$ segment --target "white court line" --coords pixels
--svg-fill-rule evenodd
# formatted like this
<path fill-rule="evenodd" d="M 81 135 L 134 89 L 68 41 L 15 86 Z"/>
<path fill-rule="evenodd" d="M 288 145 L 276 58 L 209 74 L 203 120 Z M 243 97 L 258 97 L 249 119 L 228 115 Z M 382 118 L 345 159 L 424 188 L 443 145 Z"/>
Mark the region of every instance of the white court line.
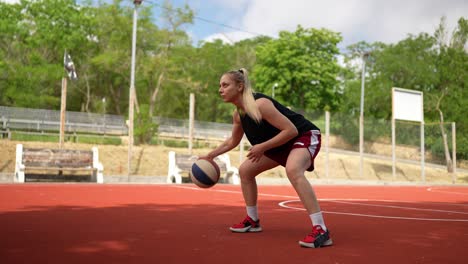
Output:
<path fill-rule="evenodd" d="M 410 201 L 398 200 L 376 199 L 353 198 L 320 198 L 319 201 L 346 201 L 369 202 L 378 202 L 401 203 L 405 203 L 416 204 L 420 203 L 429 204 L 439 204 L 441 203 L 429 202 L 420 202 Z M 192 187 L 176 185 L 171 186 L 171 187 L 201 191 L 209 191 L 226 193 L 239 194 L 243 193 L 240 191 L 227 190 L 209 189 L 204 189 L 197 187 Z M 292 199 L 297 199 L 299 196 L 271 194 L 258 193 L 259 196 L 274 197 Z M 468 205 L 463 204 L 447 203 L 443 203 L 447 205 L 464 206 L 468 206 Z"/>
<path fill-rule="evenodd" d="M 414 210 L 427 211 L 442 212 L 451 213 L 468 214 L 467 212 L 449 211 L 421 208 L 409 207 L 392 206 L 380 205 L 375 205 L 360 203 L 353 203 L 350 201 L 363 202 L 389 202 L 412 203 L 418 203 L 416 202 L 407 201 L 389 200 L 356 199 L 350 198 L 349 199 L 333 198 L 327 198 L 323 199 L 317 199 L 320 201 L 324 201 L 340 203 L 345 203 L 363 205 L 381 207 L 386 207 L 403 209 Z M 396 217 L 379 215 L 361 214 L 339 212 L 329 211 L 321 211 L 325 213 L 344 215 L 356 216 L 376 218 L 393 219 L 409 220 L 432 221 L 464 222 L 468 222 L 468 219 L 446 219 L 424 218 L 418 218 L 406 217 L 394 216 Z M 290 199 L 291 198 L 296 199 L 299 197 L 296 196 L 258 193 L 259 196 L 286 198 Z M 291 200 L 278 203 L 280 204 L 278 205 L 284 208 L 305 211 L 305 208 L 299 208 L 285 205 L 287 204 L 285 203 L 296 202 L 300 200 Z M 242 194 L 242 191 L 223 190 L 211 189 L 209 191 L 225 193 Z M 202 189 L 198 187 L 178 186 L 170 186 L 173 187 L 192 190 L 201 191 L 205 191 L 208 189 Z"/>
<path fill-rule="evenodd" d="M 468 195 L 468 193 L 455 192 L 451 191 L 444 191 L 440 190 L 440 188 L 437 189 L 430 187 L 426 189 L 428 190 L 426 191 L 441 193 L 455 194 L 458 195 Z"/>
<path fill-rule="evenodd" d="M 357 216 L 375 218 L 391 219 L 406 220 L 430 221 L 434 221 L 455 222 L 468 222 L 468 219 L 449 219 L 427 218 L 418 218 L 412 217 L 390 216 L 376 215 L 366 214 L 346 213 L 342 212 L 326 211 L 321 211 L 324 213 L 333 214 L 344 215 Z M 296 202 L 300 202 L 300 200 L 291 200 L 287 201 L 279 202 L 279 206 L 288 209 L 292 209 L 296 210 L 305 211 L 305 209 L 286 205 L 287 203 Z"/>
<path fill-rule="evenodd" d="M 420 203 L 426 204 L 430 204 L 439 205 L 442 203 L 440 202 L 420 201 L 421 202 L 415 201 L 394 200 L 380 199 L 373 199 L 353 198 L 321 198 L 320 201 L 333 201 L 337 200 L 342 201 L 348 201 L 369 202 L 380 202 L 397 203 L 418 204 L 422 204 Z M 459 206 L 464 207 L 468 206 L 468 204 L 463 204 L 451 203 L 443 202 L 444 205 Z"/>
<path fill-rule="evenodd" d="M 453 213 L 458 214 L 467 214 L 468 216 L 468 212 L 452 211 L 444 210 L 432 209 L 428 209 L 413 207 L 396 206 L 386 205 L 379 205 L 362 203 L 354 202 L 341 201 L 337 200 L 338 201 L 328 201 L 330 202 L 347 204 L 351 204 L 375 207 L 394 208 L 408 210 L 426 211 L 433 212 Z M 377 200 L 371 200 L 374 201 L 379 201 Z"/>

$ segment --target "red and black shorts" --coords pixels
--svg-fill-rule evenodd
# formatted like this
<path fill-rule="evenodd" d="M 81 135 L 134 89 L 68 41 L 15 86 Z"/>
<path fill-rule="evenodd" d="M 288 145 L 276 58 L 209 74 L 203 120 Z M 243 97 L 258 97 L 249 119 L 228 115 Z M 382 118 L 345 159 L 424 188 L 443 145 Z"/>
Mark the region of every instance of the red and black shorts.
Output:
<path fill-rule="evenodd" d="M 309 152 L 311 159 L 311 166 L 306 171 L 314 171 L 314 162 L 315 158 L 319 152 L 321 147 L 321 135 L 319 130 L 310 130 L 281 146 L 267 151 L 263 154 L 269 158 L 275 161 L 281 165 L 285 166 L 289 155 L 291 151 L 296 148 L 307 148 Z"/>

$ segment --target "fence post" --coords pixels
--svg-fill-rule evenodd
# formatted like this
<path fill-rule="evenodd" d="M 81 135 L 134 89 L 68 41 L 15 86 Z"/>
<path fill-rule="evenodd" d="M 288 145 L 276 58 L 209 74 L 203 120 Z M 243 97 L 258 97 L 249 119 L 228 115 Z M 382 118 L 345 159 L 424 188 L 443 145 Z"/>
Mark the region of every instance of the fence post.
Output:
<path fill-rule="evenodd" d="M 421 177 L 422 181 L 425 185 L 426 182 L 425 171 L 425 143 L 424 139 L 425 135 L 425 124 L 424 120 L 422 120 L 421 125 L 420 137 L 421 159 Z"/>
<path fill-rule="evenodd" d="M 104 137 L 106 134 L 106 115 L 104 112 L 103 119 L 104 119 L 103 123 L 103 127 L 104 131 L 103 130 Z"/>
<path fill-rule="evenodd" d="M 395 131 L 396 133 L 395 124 L 395 120 L 392 114 L 391 126 L 392 136 L 391 143 L 392 141 L 392 180 L 395 181 L 396 179 L 396 152 L 395 148 L 396 142 L 396 138 Z"/>
<path fill-rule="evenodd" d="M 194 93 L 190 93 L 189 110 L 189 133 L 188 142 L 189 150 L 189 154 L 192 155 L 193 141 L 194 126 L 195 104 L 195 97 Z"/>
<path fill-rule="evenodd" d="M 325 169 L 326 179 L 328 183 L 329 177 L 329 144 L 330 126 L 330 113 L 331 112 L 327 111 L 325 113 L 325 139 L 326 139 L 325 144 L 326 156 Z"/>
<path fill-rule="evenodd" d="M 455 183 L 456 183 L 457 179 L 457 166 L 456 147 L 456 123 L 454 122 L 452 122 L 452 151 L 453 165 L 452 182 Z"/>
<path fill-rule="evenodd" d="M 62 81 L 61 100 L 60 120 L 59 140 L 59 148 L 62 149 L 65 139 L 64 141 L 65 134 L 64 136 L 66 117 L 65 119 L 66 112 L 66 108 L 67 88 L 67 78 L 63 76 Z"/>

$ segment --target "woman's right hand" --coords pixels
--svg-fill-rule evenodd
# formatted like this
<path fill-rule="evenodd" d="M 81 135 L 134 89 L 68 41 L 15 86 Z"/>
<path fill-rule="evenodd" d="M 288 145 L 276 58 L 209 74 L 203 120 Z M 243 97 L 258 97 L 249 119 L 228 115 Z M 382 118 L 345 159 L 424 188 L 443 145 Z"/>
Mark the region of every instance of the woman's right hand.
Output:
<path fill-rule="evenodd" d="M 198 155 L 198 159 L 215 160 L 213 159 L 216 157 L 213 157 L 208 154 L 207 155 L 199 156 Z"/>

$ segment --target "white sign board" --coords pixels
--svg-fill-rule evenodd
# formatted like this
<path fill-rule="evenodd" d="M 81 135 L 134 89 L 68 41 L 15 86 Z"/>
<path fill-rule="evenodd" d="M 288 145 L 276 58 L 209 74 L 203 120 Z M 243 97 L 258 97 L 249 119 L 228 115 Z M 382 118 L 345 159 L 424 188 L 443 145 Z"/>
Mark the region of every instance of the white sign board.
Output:
<path fill-rule="evenodd" d="M 398 88 L 392 88 L 393 102 L 393 119 L 422 122 L 424 121 L 423 108 L 423 96 L 422 92 L 418 91 L 404 89 Z"/>
<path fill-rule="evenodd" d="M 393 179 L 396 179 L 396 160 L 395 147 L 396 143 L 395 126 L 395 120 L 397 119 L 401 120 L 414 121 L 420 122 L 421 131 L 420 135 L 421 149 L 421 177 L 423 182 L 425 182 L 425 174 L 424 169 L 425 159 L 424 132 L 423 97 L 423 92 L 399 88 L 392 88 L 392 157 L 392 169 Z"/>

